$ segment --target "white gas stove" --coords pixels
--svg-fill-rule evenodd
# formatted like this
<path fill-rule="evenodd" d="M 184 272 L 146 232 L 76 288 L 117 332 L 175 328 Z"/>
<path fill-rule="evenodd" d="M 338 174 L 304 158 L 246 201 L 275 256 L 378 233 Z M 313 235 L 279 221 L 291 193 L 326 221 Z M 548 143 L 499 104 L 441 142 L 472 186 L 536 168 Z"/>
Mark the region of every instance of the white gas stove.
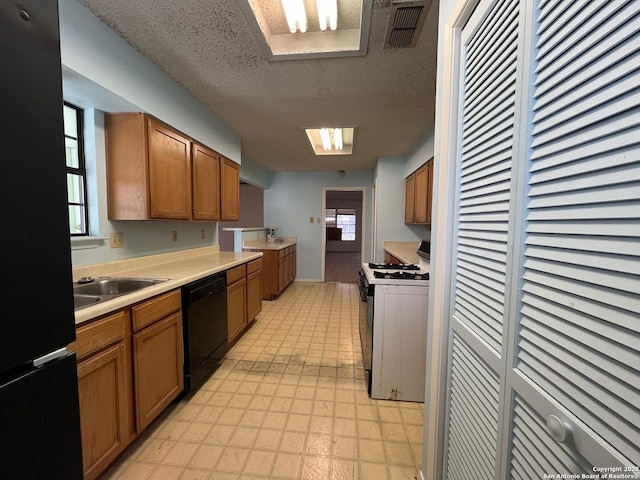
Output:
<path fill-rule="evenodd" d="M 359 327 L 369 394 L 372 398 L 424 402 L 426 344 L 429 273 L 428 264 L 385 264 L 363 263 L 359 275 L 359 287 L 361 299 L 360 322 Z"/>

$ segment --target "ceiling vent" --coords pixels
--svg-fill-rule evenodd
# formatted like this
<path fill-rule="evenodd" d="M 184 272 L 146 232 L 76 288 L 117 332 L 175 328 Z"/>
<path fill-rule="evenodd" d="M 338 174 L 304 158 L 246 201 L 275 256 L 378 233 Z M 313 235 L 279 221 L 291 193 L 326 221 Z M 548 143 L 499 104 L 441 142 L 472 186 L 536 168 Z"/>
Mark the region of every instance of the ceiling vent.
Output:
<path fill-rule="evenodd" d="M 391 48 L 414 47 L 416 43 L 427 13 L 430 4 L 430 0 L 409 1 L 410 0 L 392 0 L 391 5 L 391 10 L 385 40 L 384 48 Z"/>

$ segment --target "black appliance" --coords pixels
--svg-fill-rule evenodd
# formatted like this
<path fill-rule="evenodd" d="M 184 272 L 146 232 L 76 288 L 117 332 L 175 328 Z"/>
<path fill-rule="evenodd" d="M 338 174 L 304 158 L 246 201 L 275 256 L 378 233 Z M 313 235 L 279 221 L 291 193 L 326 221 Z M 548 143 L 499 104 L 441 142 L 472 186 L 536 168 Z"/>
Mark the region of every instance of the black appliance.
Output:
<path fill-rule="evenodd" d="M 363 356 L 363 361 L 367 384 L 368 393 L 371 395 L 371 387 L 372 383 L 371 375 L 373 347 L 373 324 L 374 302 L 374 293 L 375 285 L 369 284 L 363 270 L 358 271 L 358 283 L 360 298 L 361 299 L 359 311 L 359 329 L 360 339 Z"/>
<path fill-rule="evenodd" d="M 206 380 L 216 369 L 229 349 L 228 338 L 226 285 L 226 273 L 222 272 L 183 286 L 182 291 L 183 313 L 183 331 L 185 359 L 184 364 L 185 376 L 184 387 L 186 392 L 193 390 Z"/>
<path fill-rule="evenodd" d="M 57 0 L 0 1 L 0 63 L 3 69 L 0 81 L 1 142 L 4 148 L 0 189 L 0 201 L 5 227 L 1 242 L 3 284 L 0 323 L 0 480 L 38 479 L 74 480 L 83 478 L 78 392 L 75 355 L 65 349 L 75 338 L 75 329 L 65 167 L 61 65 Z"/>
<path fill-rule="evenodd" d="M 422 240 L 416 252 L 419 256 L 426 260 L 430 260 L 430 249 L 431 251 L 430 241 Z"/>

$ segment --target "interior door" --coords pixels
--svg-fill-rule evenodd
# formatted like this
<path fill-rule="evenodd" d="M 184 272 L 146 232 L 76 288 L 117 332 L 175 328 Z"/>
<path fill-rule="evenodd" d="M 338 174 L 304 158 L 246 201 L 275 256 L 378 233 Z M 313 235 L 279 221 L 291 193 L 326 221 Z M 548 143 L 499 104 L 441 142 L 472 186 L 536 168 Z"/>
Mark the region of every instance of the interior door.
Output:
<path fill-rule="evenodd" d="M 467 478 L 472 471 L 477 478 L 540 478 L 546 474 L 592 475 L 599 468 L 619 468 L 633 479 L 640 462 L 640 326 L 636 318 L 640 308 L 640 262 L 637 250 L 640 238 L 640 139 L 637 129 L 640 106 L 640 64 L 636 53 L 640 48 L 637 30 L 640 8 L 638 2 L 481 0 L 462 33 L 461 119 L 456 181 L 456 251 L 453 266 L 445 473 L 448 478 Z"/>

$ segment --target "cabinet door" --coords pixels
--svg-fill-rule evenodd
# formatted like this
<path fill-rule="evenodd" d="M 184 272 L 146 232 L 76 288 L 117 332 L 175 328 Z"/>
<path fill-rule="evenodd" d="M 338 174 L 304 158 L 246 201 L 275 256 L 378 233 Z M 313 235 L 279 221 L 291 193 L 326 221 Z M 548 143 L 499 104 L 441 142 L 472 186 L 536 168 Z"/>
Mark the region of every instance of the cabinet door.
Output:
<path fill-rule="evenodd" d="M 415 172 L 415 184 L 414 223 L 427 223 L 428 215 L 428 167 L 426 163 Z"/>
<path fill-rule="evenodd" d="M 78 364 L 78 387 L 84 472 L 84 479 L 95 479 L 118 455 L 127 445 L 129 427 L 128 423 L 129 415 L 127 400 L 126 352 L 124 343 L 118 343 Z"/>
<path fill-rule="evenodd" d="M 292 281 L 295 280 L 297 268 L 297 255 L 296 248 L 295 244 L 292 248 L 290 267 L 290 282 L 294 282 Z"/>
<path fill-rule="evenodd" d="M 138 434 L 153 421 L 177 396 L 183 389 L 183 350 L 182 327 L 182 312 L 177 312 L 133 335 L 135 392 L 136 396 L 136 419 Z"/>
<path fill-rule="evenodd" d="M 251 322 L 262 310 L 262 270 L 255 271 L 247 276 L 247 322 Z"/>
<path fill-rule="evenodd" d="M 263 250 L 262 286 L 262 298 L 265 300 L 270 300 L 279 293 L 279 279 L 278 266 L 279 264 L 278 251 L 270 250 Z"/>
<path fill-rule="evenodd" d="M 405 181 L 405 214 L 404 223 L 413 223 L 415 215 L 415 174 L 411 174 Z"/>
<path fill-rule="evenodd" d="M 193 148 L 192 163 L 193 211 L 193 220 L 212 220 L 216 221 L 220 219 L 220 159 L 218 154 L 212 150 L 194 143 Z"/>
<path fill-rule="evenodd" d="M 190 140 L 171 129 L 148 117 L 147 121 L 148 135 L 148 162 L 150 201 L 150 217 L 156 219 L 191 219 L 191 177 L 190 154 Z"/>
<path fill-rule="evenodd" d="M 282 292 L 285 288 L 287 284 L 287 278 L 288 274 L 286 268 L 286 256 L 279 257 L 278 266 L 278 294 Z"/>
<path fill-rule="evenodd" d="M 227 289 L 228 328 L 229 343 L 243 330 L 247 323 L 246 320 L 246 287 L 247 285 L 245 277 L 228 286 Z"/>
<path fill-rule="evenodd" d="M 239 220 L 239 166 L 234 162 L 223 157 L 221 163 L 221 221 L 235 221 Z"/>

